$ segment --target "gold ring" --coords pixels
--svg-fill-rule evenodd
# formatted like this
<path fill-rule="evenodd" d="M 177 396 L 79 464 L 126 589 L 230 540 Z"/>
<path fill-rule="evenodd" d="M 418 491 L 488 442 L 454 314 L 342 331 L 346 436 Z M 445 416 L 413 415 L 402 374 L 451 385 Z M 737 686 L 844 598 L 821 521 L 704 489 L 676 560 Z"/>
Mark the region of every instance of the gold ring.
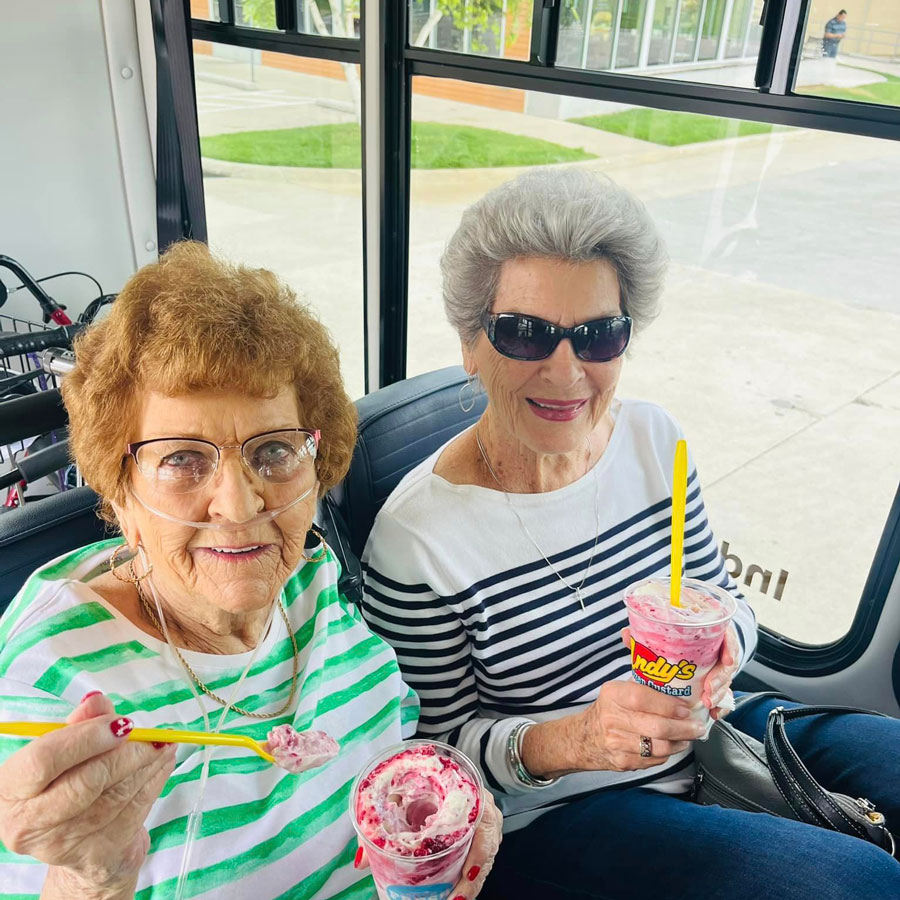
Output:
<path fill-rule="evenodd" d="M 644 736 L 640 736 L 640 756 L 643 758 L 648 758 L 652 756 L 652 741 L 650 737 Z"/>

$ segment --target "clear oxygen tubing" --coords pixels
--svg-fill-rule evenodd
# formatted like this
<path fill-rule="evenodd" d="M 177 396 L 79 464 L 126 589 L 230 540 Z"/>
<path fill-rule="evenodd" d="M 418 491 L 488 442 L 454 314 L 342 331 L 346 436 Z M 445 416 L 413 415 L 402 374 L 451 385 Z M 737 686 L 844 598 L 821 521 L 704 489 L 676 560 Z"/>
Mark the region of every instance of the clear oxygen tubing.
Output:
<path fill-rule="evenodd" d="M 242 530 L 260 523 L 269 522 L 306 499 L 317 486 L 316 482 L 311 487 L 289 503 L 277 508 L 262 511 L 249 519 L 239 522 L 199 522 L 180 518 L 152 507 L 135 493 L 133 495 L 140 505 L 153 514 L 163 519 L 177 524 L 200 529 L 211 529 L 225 531 L 235 531 Z"/>
<path fill-rule="evenodd" d="M 169 632 L 161 602 L 150 577 L 146 579 L 153 598 L 165 640 L 173 659 L 181 671 L 200 709 L 205 729 L 209 733 L 218 733 L 223 725 L 254 662 L 262 645 L 272 626 L 276 606 L 280 598 L 280 592 L 271 606 L 265 626 L 245 668 L 235 685 L 214 729 L 210 731 L 209 717 L 191 676 L 185 664 L 174 650 L 174 645 Z M 212 748 L 208 746 L 203 748 L 202 768 L 193 809 L 188 818 L 182 859 L 173 900 L 183 900 L 193 849 L 202 821 L 202 806 L 209 774 L 209 765 Z M 138 552 L 144 571 L 150 571 L 143 546 L 138 545 Z"/>

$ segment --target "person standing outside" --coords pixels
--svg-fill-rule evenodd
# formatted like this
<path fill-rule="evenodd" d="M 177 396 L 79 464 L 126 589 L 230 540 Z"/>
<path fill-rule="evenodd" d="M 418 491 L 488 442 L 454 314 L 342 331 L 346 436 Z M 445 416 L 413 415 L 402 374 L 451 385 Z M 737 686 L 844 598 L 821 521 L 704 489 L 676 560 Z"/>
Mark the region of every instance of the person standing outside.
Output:
<path fill-rule="evenodd" d="M 840 41 L 845 37 L 847 26 L 846 20 L 847 16 L 847 10 L 841 9 L 836 16 L 835 16 L 826 23 L 823 36 L 823 56 L 831 58 L 836 58 Z"/>

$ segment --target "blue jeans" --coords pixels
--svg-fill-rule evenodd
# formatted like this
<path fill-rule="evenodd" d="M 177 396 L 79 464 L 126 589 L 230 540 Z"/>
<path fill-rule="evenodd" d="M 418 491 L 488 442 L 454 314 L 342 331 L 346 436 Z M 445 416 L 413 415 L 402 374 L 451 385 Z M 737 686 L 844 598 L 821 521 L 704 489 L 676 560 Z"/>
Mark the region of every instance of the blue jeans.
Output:
<path fill-rule="evenodd" d="M 604 791 L 547 813 L 527 827 L 506 836 L 479 900 L 587 900 L 633 900 L 658 897 L 667 900 L 841 900 L 869 897 L 900 898 L 900 863 L 883 850 L 861 839 L 767 814 L 695 805 L 683 795 L 675 796 L 640 788 Z M 896 836 L 900 829 L 900 720 L 862 715 L 814 716 L 787 725 L 789 737 L 812 775 L 830 789 L 856 797 L 868 797 L 884 815 Z M 790 707 L 800 705 L 763 697 L 745 705 L 728 718 L 732 725 L 762 741 L 767 713 L 775 704 Z"/>

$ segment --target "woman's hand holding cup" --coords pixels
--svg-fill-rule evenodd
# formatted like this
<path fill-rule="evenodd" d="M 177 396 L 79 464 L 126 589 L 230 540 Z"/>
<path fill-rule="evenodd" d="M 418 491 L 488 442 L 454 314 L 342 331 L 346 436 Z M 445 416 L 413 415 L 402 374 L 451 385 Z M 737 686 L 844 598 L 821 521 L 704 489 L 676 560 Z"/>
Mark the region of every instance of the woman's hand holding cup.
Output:
<path fill-rule="evenodd" d="M 149 847 L 149 837 L 143 823 L 175 766 L 175 744 L 159 747 L 125 740 L 132 727 L 131 720 L 117 716 L 109 699 L 98 693 L 87 695 L 67 719 L 70 726 L 35 739 L 0 764 L 0 841 L 12 852 L 30 856 L 50 866 L 42 897 L 105 898 L 132 897 L 137 876 Z"/>
<path fill-rule="evenodd" d="M 581 714 L 582 725 L 580 770 L 631 771 L 661 765 L 669 756 L 685 751 L 705 730 L 705 726 L 690 718 L 691 710 L 683 700 L 659 693 L 648 687 L 629 681 L 614 681 L 603 684 L 593 704 Z"/>
<path fill-rule="evenodd" d="M 477 897 L 492 867 L 502 840 L 502 815 L 496 805 L 491 793 L 486 790 L 482 793 L 484 806 L 481 820 L 475 832 L 472 844 L 463 866 L 463 877 L 450 893 L 451 900 L 470 900 Z"/>

